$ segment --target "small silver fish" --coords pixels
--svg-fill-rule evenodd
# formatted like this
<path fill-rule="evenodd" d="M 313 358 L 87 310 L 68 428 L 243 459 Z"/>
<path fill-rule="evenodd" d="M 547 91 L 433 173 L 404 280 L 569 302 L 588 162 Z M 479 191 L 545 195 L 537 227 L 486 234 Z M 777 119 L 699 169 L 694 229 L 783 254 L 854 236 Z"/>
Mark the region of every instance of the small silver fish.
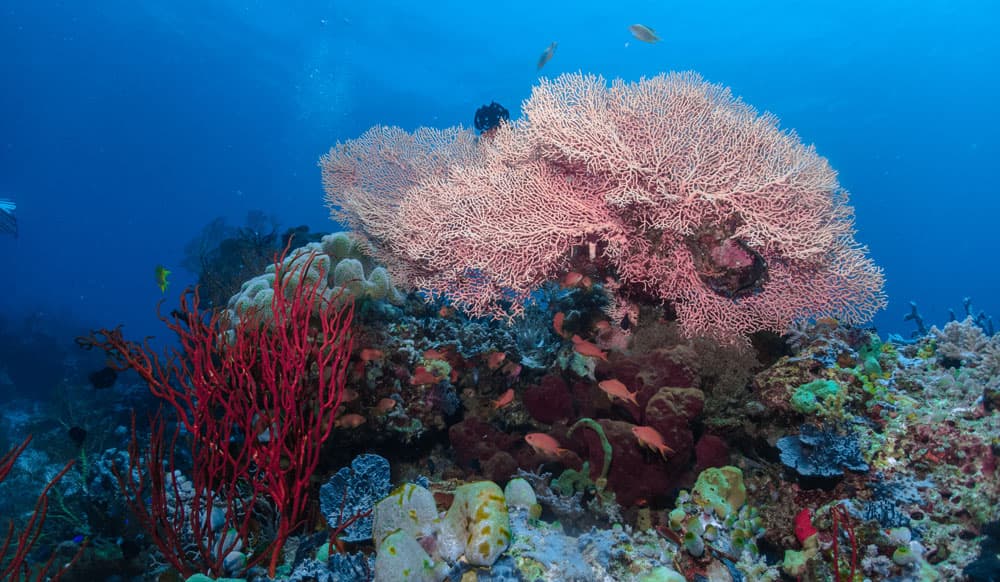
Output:
<path fill-rule="evenodd" d="M 641 41 L 653 44 L 661 40 L 659 36 L 657 36 L 654 30 L 642 24 L 634 24 L 629 26 L 629 30 L 635 38 Z"/>
<path fill-rule="evenodd" d="M 540 70 L 545 66 L 545 64 L 551 60 L 557 47 L 557 42 L 552 42 L 542 54 L 538 62 L 537 68 Z"/>

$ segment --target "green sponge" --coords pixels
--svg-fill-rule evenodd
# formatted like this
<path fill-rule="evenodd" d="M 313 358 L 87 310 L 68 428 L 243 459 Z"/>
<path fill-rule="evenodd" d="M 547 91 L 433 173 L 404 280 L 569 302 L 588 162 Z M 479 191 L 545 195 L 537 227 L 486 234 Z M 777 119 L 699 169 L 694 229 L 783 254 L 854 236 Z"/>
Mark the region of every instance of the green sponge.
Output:
<path fill-rule="evenodd" d="M 664 566 L 660 566 L 641 576 L 638 580 L 640 582 L 685 582 L 685 577 L 674 570 Z"/>
<path fill-rule="evenodd" d="M 374 506 L 372 536 L 379 549 L 376 558 L 376 580 L 432 580 L 428 576 L 437 575 L 439 567 L 433 564 L 436 558 L 443 563 L 454 563 L 464 556 L 466 562 L 474 566 L 491 566 L 508 547 L 511 540 L 511 525 L 505 497 L 499 486 L 489 480 L 460 486 L 455 490 L 452 504 L 445 516 L 439 519 L 433 494 L 425 488 L 412 484 L 404 484 Z M 434 557 L 429 556 L 417 540 L 434 540 Z M 535 496 L 533 492 L 521 491 L 521 501 L 528 501 Z M 379 579 L 380 570 L 386 576 Z M 397 573 L 394 579 L 389 572 Z M 416 552 L 414 544 L 422 553 Z M 426 577 L 410 578 L 417 575 Z"/>
<path fill-rule="evenodd" d="M 741 469 L 731 466 L 706 469 L 700 473 L 692 492 L 692 496 L 696 504 L 704 508 L 711 508 L 717 516 L 723 519 L 737 512 L 744 504 L 746 500 L 746 492 Z"/>
<path fill-rule="evenodd" d="M 842 403 L 846 395 L 845 389 L 837 382 L 827 379 L 817 379 L 799 386 L 793 393 L 790 401 L 793 408 L 797 411 L 804 414 L 811 414 L 815 413 L 828 414 L 835 411 L 838 402 Z"/>

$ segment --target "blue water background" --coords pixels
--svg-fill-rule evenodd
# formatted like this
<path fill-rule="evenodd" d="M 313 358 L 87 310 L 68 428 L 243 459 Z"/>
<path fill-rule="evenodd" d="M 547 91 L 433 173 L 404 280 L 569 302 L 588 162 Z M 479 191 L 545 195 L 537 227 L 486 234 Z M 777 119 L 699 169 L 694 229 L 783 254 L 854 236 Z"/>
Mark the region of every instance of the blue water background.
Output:
<path fill-rule="evenodd" d="M 929 322 L 940 322 L 969 295 L 978 307 L 1000 318 L 1000 270 L 997 263 L 998 165 L 998 3 L 984 0 L 865 1 L 471 2 L 136 0 L 3 2 L 0 8 L 0 196 L 17 200 L 20 237 L 0 237 L 0 313 L 16 319 L 29 312 L 88 326 L 125 324 L 130 337 L 162 333 L 153 309 L 162 296 L 152 274 L 158 262 L 173 270 L 168 306 L 194 277 L 180 268 L 184 245 L 217 215 L 238 226 L 251 208 L 276 213 L 284 226 L 307 224 L 315 230 L 331 230 L 315 160 L 338 140 L 353 138 L 375 123 L 405 126 L 470 124 L 476 107 L 495 99 L 516 112 L 536 81 L 538 56 L 554 40 L 560 44 L 544 75 L 581 71 L 632 80 L 670 70 L 694 69 L 713 82 L 725 83 L 756 108 L 773 112 L 831 161 L 856 208 L 858 235 L 886 271 L 890 306 L 875 319 L 881 331 L 911 331 L 901 318 L 915 299 Z M 664 39 L 657 46 L 637 42 L 626 29 L 632 23 L 648 24 Z"/>

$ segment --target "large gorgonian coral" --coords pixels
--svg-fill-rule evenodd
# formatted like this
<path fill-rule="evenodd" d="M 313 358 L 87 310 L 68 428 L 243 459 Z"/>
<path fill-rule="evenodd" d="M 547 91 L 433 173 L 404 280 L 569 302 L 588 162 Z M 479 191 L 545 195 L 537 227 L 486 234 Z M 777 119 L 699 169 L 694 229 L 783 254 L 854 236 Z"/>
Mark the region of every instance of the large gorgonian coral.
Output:
<path fill-rule="evenodd" d="M 630 83 L 577 74 L 542 81 L 522 107 L 526 119 L 502 126 L 477 144 L 469 131 L 423 129 L 412 135 L 394 128 L 374 128 L 357 140 L 335 146 L 322 160 L 324 182 L 334 217 L 351 225 L 399 280 L 455 300 L 474 315 L 508 316 L 520 313 L 529 294 L 542 283 L 576 269 L 606 283 L 621 305 L 646 299 L 670 303 L 686 333 L 733 341 L 759 330 L 783 331 L 793 320 L 830 315 L 853 323 L 865 321 L 885 304 L 882 274 L 853 237 L 853 213 L 830 165 L 793 133 L 779 129 L 773 115 L 760 115 L 721 86 L 707 83 L 694 73 L 675 73 Z"/>

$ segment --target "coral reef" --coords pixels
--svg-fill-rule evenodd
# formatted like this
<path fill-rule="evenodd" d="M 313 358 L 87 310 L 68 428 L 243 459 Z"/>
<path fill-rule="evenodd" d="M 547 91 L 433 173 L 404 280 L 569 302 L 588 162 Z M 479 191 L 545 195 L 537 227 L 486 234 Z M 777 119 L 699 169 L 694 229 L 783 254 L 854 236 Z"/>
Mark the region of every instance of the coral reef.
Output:
<path fill-rule="evenodd" d="M 1 440 L 17 444 L 29 430 L 38 449 L 17 445 L 0 462 L 0 511 L 13 517 L 0 566 L 72 564 L 67 572 L 82 579 L 109 579 L 111 573 L 145 580 L 238 577 L 250 581 L 426 581 L 933 580 L 986 579 L 996 564 L 1000 496 L 1000 341 L 989 318 L 965 303 L 966 318 L 929 326 L 913 305 L 914 338 L 883 338 L 859 325 L 885 303 L 882 274 L 854 238 L 852 210 L 826 159 L 722 88 L 681 72 L 625 84 L 579 74 L 543 81 L 524 105 L 525 119 L 509 124 L 500 107 L 481 115 L 483 136 L 464 130 L 376 128 L 331 150 L 321 163 L 331 213 L 353 231 L 310 237 L 303 226 L 281 240 L 263 214 L 237 233 L 213 222 L 193 254 L 205 279 L 217 275 L 227 291 L 201 311 L 192 290 L 164 321 L 179 343 L 161 355 L 113 327 L 77 339 L 106 358 L 110 377 L 92 387 L 121 398 L 81 397 L 77 378 L 62 381 L 68 397 L 61 403 L 4 406 Z M 7 380 L 21 385 L 27 367 L 7 362 Z M 286 252 L 265 269 L 260 256 L 277 246 Z"/>
<path fill-rule="evenodd" d="M 263 501 L 235 507 L 248 520 L 245 537 L 231 538 L 227 509 L 195 510 L 191 452 L 180 446 L 167 481 L 167 514 L 204 515 L 216 547 L 228 549 L 213 572 L 257 580 L 632 580 L 779 580 L 782 576 L 806 579 L 987 579 L 1000 491 L 998 480 L 997 340 L 972 319 L 950 322 L 913 340 L 884 341 L 870 331 L 826 319 L 793 327 L 781 345 L 769 340 L 738 348 L 684 335 L 663 309 L 649 308 L 625 332 L 607 318 L 605 284 L 543 289 L 522 325 L 471 319 L 446 304 L 416 296 L 365 295 L 357 305 L 340 402 L 308 492 L 320 509 L 289 534 L 273 574 L 254 563 L 270 553 L 276 530 L 274 507 Z M 36 431 L 39 446 L 23 452 L 19 466 L 45 467 L 36 476 L 18 472 L 5 486 L 4 510 L 32 503 L 66 454 L 78 463 L 51 488 L 46 533 L 54 560 L 70 561 L 80 574 L 114 570 L 163 574 L 172 569 L 160 551 L 122 518 L 128 510 L 119 488 L 122 468 L 147 473 L 132 464 L 127 412 L 76 418 L 56 430 L 45 428 L 36 409 L 6 409 L 8 431 Z M 99 434 L 60 448 L 73 424 L 83 424 Z M 285 287 L 330 285 L 313 268 Z"/>

